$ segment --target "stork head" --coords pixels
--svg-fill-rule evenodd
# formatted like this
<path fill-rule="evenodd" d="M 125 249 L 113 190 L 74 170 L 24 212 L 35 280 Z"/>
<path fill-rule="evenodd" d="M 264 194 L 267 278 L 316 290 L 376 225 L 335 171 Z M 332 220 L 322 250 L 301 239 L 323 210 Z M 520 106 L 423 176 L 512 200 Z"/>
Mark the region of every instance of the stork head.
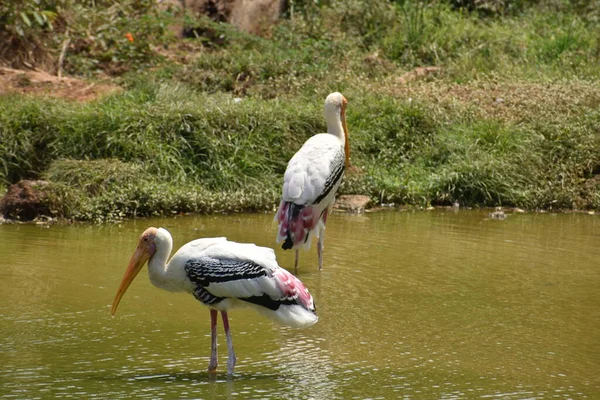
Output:
<path fill-rule="evenodd" d="M 134 279 L 138 274 L 148 260 L 153 256 L 156 251 L 156 246 L 155 239 L 158 232 L 158 228 L 150 227 L 143 232 L 139 239 L 137 248 L 131 258 L 128 266 L 112 305 L 111 313 L 114 315 L 121 299 L 128 288 Z"/>
<path fill-rule="evenodd" d="M 324 113 L 328 124 L 328 129 L 332 123 L 335 127 L 341 125 L 344 137 L 344 146 L 346 167 L 349 167 L 350 163 L 350 156 L 349 133 L 347 128 L 345 112 L 348 101 L 340 92 L 335 92 L 328 95 L 325 101 Z"/>
<path fill-rule="evenodd" d="M 326 97 L 325 104 L 325 114 L 335 114 L 339 115 L 342 109 L 345 109 L 347 102 L 346 98 L 342 94 L 338 92 L 333 92 Z"/>

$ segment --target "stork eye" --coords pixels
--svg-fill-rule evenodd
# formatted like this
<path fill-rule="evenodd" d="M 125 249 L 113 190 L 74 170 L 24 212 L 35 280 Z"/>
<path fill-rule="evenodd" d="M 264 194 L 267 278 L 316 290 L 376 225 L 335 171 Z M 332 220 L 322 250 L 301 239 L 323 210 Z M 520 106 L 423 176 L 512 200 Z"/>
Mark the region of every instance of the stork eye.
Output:
<path fill-rule="evenodd" d="M 143 239 L 146 243 L 148 241 L 148 237 L 144 237 Z"/>

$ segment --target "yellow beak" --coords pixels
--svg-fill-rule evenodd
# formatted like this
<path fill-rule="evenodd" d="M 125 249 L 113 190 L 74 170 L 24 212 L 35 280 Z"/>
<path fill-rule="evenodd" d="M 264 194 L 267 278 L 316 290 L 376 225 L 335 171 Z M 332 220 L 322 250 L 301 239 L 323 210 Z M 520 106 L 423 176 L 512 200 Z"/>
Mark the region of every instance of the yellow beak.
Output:
<path fill-rule="evenodd" d="M 345 103 L 342 108 L 341 115 L 341 120 L 345 138 L 345 148 L 344 146 L 345 154 L 345 162 L 346 168 L 350 168 L 350 153 L 349 134 L 346 123 L 345 110 Z"/>
<path fill-rule="evenodd" d="M 126 291 L 147 261 L 149 260 L 150 256 L 149 252 L 146 251 L 138 246 L 131 258 L 128 266 L 126 271 L 113 302 L 111 310 L 111 314 L 114 315 L 121 299 Z"/>

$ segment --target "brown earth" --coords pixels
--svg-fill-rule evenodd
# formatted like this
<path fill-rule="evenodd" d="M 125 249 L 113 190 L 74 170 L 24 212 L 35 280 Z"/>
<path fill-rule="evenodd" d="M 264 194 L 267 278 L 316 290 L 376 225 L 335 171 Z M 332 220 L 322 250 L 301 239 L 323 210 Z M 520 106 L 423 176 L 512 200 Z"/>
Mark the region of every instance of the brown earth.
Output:
<path fill-rule="evenodd" d="M 64 77 L 60 78 L 43 71 L 37 70 L 21 70 L 4 67 L 0 67 L 0 95 L 10 93 L 28 94 L 58 98 L 74 101 L 90 101 L 102 96 L 121 91 L 120 87 L 113 84 L 101 82 L 90 82 L 71 77 Z"/>
<path fill-rule="evenodd" d="M 0 200 L 0 213 L 4 218 L 25 221 L 30 221 L 41 215 L 49 215 L 50 211 L 47 204 L 47 197 L 41 188 L 49 184 L 45 181 L 37 181 L 23 180 L 10 186 L 6 194 Z"/>

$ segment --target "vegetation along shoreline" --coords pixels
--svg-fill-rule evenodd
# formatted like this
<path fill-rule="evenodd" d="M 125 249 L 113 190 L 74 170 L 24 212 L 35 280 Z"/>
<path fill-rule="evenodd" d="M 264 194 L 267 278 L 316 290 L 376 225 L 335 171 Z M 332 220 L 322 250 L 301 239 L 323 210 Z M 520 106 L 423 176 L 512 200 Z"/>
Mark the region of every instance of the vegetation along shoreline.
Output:
<path fill-rule="evenodd" d="M 600 211 L 600 4 L 596 2 L 501 2 L 411 1 L 294 2 L 295 8 L 259 34 L 243 33 L 230 25 L 189 14 L 185 24 L 195 27 L 195 37 L 181 38 L 168 29 L 179 16 L 175 11 L 158 7 L 155 2 L 124 1 L 118 10 L 103 2 L 87 7 L 68 0 L 49 3 L 28 1 L 0 6 L 8 25 L 1 35 L 0 69 L 0 197 L 20 180 L 45 181 L 35 189 L 45 216 L 67 221 L 105 221 L 186 213 L 239 212 L 270 212 L 276 208 L 287 161 L 313 133 L 326 131 L 321 101 L 329 92 L 340 91 L 348 98 L 347 120 L 352 149 L 351 165 L 338 194 L 368 196 L 372 209 L 390 203 L 414 208 L 447 207 L 457 202 L 463 207 L 500 207 L 533 210 Z M 20 13 L 30 16 L 28 25 Z"/>

